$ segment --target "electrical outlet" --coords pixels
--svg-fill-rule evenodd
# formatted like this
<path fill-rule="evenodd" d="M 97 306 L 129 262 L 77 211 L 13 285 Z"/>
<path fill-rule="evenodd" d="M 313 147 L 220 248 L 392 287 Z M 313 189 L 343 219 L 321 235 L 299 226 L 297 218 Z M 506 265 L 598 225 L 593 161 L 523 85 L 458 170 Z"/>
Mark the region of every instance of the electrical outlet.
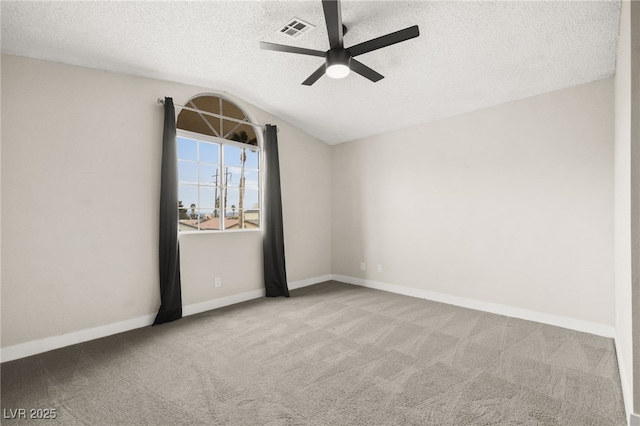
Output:
<path fill-rule="evenodd" d="M 216 288 L 221 287 L 222 284 L 221 277 L 216 277 L 214 283 L 214 284 Z"/>
<path fill-rule="evenodd" d="M 360 266 L 360 270 L 363 271 L 365 271 L 366 270 L 366 266 L 364 262 L 361 262 Z"/>
<path fill-rule="evenodd" d="M 377 272 L 380 273 L 384 270 L 383 269 L 382 264 L 378 264 L 377 267 Z"/>

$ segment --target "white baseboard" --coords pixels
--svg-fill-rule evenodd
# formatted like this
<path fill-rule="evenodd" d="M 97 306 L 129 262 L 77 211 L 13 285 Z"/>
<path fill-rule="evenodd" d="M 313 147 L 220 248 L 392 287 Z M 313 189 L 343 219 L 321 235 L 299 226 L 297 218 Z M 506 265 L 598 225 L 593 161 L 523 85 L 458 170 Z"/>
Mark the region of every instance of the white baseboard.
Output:
<path fill-rule="evenodd" d="M 247 301 L 264 297 L 265 293 L 265 289 L 260 289 L 229 296 L 223 297 L 185 306 L 183 308 L 183 316 L 188 316 L 211 310 Z"/>
<path fill-rule="evenodd" d="M 334 280 L 342 282 L 400 294 L 483 311 L 542 323 L 611 338 L 615 336 L 615 327 L 592 322 L 538 312 L 520 308 L 456 296 L 403 286 L 339 275 L 332 275 Z"/>
<path fill-rule="evenodd" d="M 1 362 L 5 362 L 45 352 L 79 343 L 96 339 L 151 325 L 155 318 L 154 314 L 97 327 L 64 334 L 2 348 L 0 354 Z"/>
<path fill-rule="evenodd" d="M 435 301 L 548 324 L 590 333 L 607 337 L 614 337 L 614 328 L 595 323 L 541 313 L 522 309 L 413 288 L 339 275 L 328 275 L 321 276 L 295 281 L 288 283 L 289 289 L 292 290 L 332 280 Z M 100 338 L 151 325 L 156 317 L 152 314 L 111 324 L 50 337 L 7 347 L 0 350 L 0 362 L 5 362 Z M 190 305 L 183 306 L 183 315 L 187 316 L 259 298 L 264 297 L 265 291 L 261 289 Z"/>
<path fill-rule="evenodd" d="M 311 278 L 290 282 L 289 281 L 288 286 L 289 290 L 292 290 L 320 283 L 332 280 L 332 275 L 328 274 L 322 276 Z"/>
<path fill-rule="evenodd" d="M 156 315 L 151 314 L 144 316 L 93 328 L 63 334 L 59 336 L 50 337 L 15 345 L 0 349 L 0 362 L 6 362 L 46 352 L 68 346 L 152 325 Z M 189 305 L 183 307 L 183 316 L 188 316 L 250 300 L 261 298 L 265 296 L 265 289 L 260 289 Z M 331 280 L 331 274 L 318 277 L 309 278 L 288 283 L 289 289 L 296 289 Z"/>
<path fill-rule="evenodd" d="M 625 407 L 625 411 L 627 415 L 629 425 L 640 426 L 640 417 L 633 414 L 633 410 L 631 398 L 631 389 L 629 388 L 629 384 L 626 379 L 626 367 L 620 351 L 617 349 L 621 346 L 618 345 L 617 336 L 614 338 L 616 350 L 616 354 L 620 378 L 621 380 L 621 387 L 623 398 L 623 402 Z M 633 418 L 636 417 L 636 421 L 634 424 Z"/>

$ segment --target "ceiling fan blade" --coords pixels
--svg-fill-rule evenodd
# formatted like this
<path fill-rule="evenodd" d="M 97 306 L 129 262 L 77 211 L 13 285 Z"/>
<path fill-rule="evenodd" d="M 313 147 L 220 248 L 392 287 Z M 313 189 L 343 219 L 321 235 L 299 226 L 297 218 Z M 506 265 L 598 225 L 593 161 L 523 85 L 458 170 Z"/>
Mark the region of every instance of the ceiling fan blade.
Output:
<path fill-rule="evenodd" d="M 350 66 L 351 70 L 374 82 L 377 82 L 385 77 L 383 76 L 367 66 L 356 60 L 352 58 Z"/>
<path fill-rule="evenodd" d="M 278 51 L 292 53 L 302 54 L 314 56 L 325 57 L 325 52 L 309 49 L 297 47 L 278 44 L 266 42 L 260 42 L 261 49 L 268 50 Z"/>
<path fill-rule="evenodd" d="M 325 64 L 322 65 L 301 84 L 305 85 L 310 86 L 313 84 L 321 77 L 325 74 L 326 66 Z"/>
<path fill-rule="evenodd" d="M 417 25 L 411 27 L 385 35 L 353 46 L 348 49 L 352 56 L 356 56 L 401 42 L 414 38 L 419 36 L 419 30 Z"/>
<path fill-rule="evenodd" d="M 327 30 L 331 49 L 338 48 L 343 49 L 343 27 L 341 13 L 341 9 L 339 0 L 323 0 L 322 2 Z"/>

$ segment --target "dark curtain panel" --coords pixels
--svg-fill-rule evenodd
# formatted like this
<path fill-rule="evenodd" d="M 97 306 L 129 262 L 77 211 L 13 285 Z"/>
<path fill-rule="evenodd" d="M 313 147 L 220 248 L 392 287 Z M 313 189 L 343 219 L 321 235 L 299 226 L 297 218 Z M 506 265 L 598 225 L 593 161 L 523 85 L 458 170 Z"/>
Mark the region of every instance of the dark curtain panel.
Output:
<path fill-rule="evenodd" d="M 286 274 L 281 194 L 278 150 L 277 131 L 276 126 L 266 124 L 263 153 L 265 158 L 265 172 L 264 225 L 263 255 L 264 261 L 264 280 L 267 298 L 281 296 L 289 297 Z"/>
<path fill-rule="evenodd" d="M 175 110 L 172 98 L 165 98 L 165 110 L 162 155 L 160 210 L 159 237 L 159 272 L 161 303 L 160 308 L 153 325 L 161 324 L 182 318 L 182 311 L 178 231 L 178 206 L 176 129 Z"/>

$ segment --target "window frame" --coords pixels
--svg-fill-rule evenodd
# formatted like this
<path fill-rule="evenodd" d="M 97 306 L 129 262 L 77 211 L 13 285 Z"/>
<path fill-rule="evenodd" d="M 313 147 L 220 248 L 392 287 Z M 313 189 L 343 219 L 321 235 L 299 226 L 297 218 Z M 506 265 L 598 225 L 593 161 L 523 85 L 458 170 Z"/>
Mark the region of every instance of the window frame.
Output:
<path fill-rule="evenodd" d="M 259 219 L 257 227 L 232 229 L 225 229 L 226 213 L 223 207 L 220 207 L 221 229 L 201 230 L 202 229 L 186 230 L 180 230 L 180 226 L 178 226 L 178 235 L 187 234 L 214 234 L 244 232 L 263 232 L 263 213 L 262 209 L 263 203 L 263 159 L 261 141 L 260 137 L 256 137 L 257 145 L 253 145 L 191 131 L 178 128 L 176 130 L 176 150 L 177 152 L 177 138 L 182 137 L 189 139 L 217 144 L 220 146 L 218 167 L 223 171 L 225 166 L 224 159 L 224 146 L 232 146 L 238 148 L 250 149 L 258 152 L 258 214 Z M 224 181 L 222 178 L 219 187 L 221 191 L 220 201 L 220 205 L 224 207 L 224 189 L 238 189 L 236 187 L 225 185 Z M 198 189 L 198 204 L 200 200 L 199 199 L 200 177 L 198 172 L 198 184 L 194 186 Z M 180 199 L 179 189 L 180 183 L 179 166 L 178 168 L 178 198 Z M 176 152 L 177 166 L 181 160 L 178 156 Z M 196 163 L 199 171 L 200 160 L 199 157 Z M 178 214 L 178 225 L 180 225 L 180 220 Z"/>

